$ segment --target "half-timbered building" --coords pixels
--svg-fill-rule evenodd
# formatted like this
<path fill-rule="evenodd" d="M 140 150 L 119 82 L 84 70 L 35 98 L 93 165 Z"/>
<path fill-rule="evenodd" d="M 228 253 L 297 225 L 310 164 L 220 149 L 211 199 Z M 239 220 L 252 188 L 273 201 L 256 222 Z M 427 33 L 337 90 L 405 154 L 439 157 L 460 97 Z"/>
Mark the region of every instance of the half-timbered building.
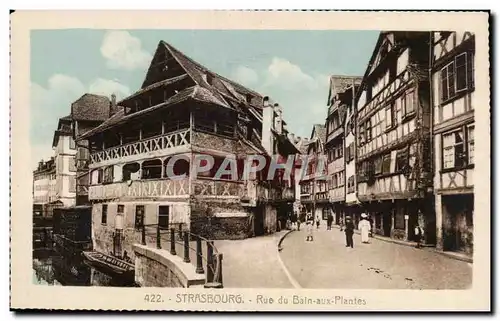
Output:
<path fill-rule="evenodd" d="M 89 141 L 90 155 L 90 177 L 89 198 L 93 205 L 93 237 L 95 250 L 120 255 L 123 249 L 132 254 L 129 246 L 140 241 L 140 229 L 142 225 L 157 224 L 166 229 L 170 224 L 182 223 L 183 229 L 215 239 L 226 238 L 244 238 L 276 231 L 279 212 L 291 210 L 295 195 L 292 182 L 278 175 L 273 176 L 273 180 L 267 180 L 262 171 L 245 180 L 241 173 L 243 166 L 237 166 L 238 172 L 233 175 L 225 174 L 219 177 L 216 174 L 220 168 L 227 169 L 225 159 L 232 159 L 239 164 L 249 155 L 280 155 L 284 157 L 298 152 L 287 136 L 286 125 L 282 117 L 283 109 L 267 97 L 219 75 L 196 62 L 166 42 L 160 41 L 140 90 L 117 103 L 117 111 L 103 123 L 79 137 Z M 196 165 L 196 158 L 201 155 L 211 155 L 215 166 L 200 173 L 198 169 L 207 165 L 203 159 Z M 170 162 L 174 156 L 176 161 Z"/>
<path fill-rule="evenodd" d="M 431 119 L 429 70 L 430 66 L 430 32 L 410 32 L 388 31 L 380 34 L 357 95 L 356 134 L 356 173 L 357 197 L 363 205 L 363 211 L 369 213 L 374 224 L 374 231 L 385 236 L 405 240 L 412 240 L 414 228 L 417 224 L 424 229 L 424 242 L 435 244 L 435 218 L 433 201 L 431 155 Z"/>
<path fill-rule="evenodd" d="M 326 159 L 324 147 L 326 136 L 326 129 L 324 125 L 320 124 L 314 124 L 307 147 L 307 156 L 301 166 L 308 166 L 302 170 L 306 172 L 300 183 L 301 187 L 301 203 L 305 212 L 313 215 L 315 219 L 325 220 L 329 210 L 328 203 L 327 174 Z"/>
<path fill-rule="evenodd" d="M 361 81 L 361 77 L 349 76 L 330 76 L 330 87 L 328 101 L 328 114 L 326 120 L 326 133 L 325 152 L 327 159 L 327 169 L 328 177 L 327 181 L 328 195 L 328 199 L 333 213 L 334 223 L 338 224 L 341 218 L 345 216 L 345 194 L 346 190 L 345 186 L 346 182 L 345 171 L 344 148 L 345 134 L 345 122 L 348 109 L 353 106 L 354 94 Z"/>
<path fill-rule="evenodd" d="M 475 42 L 474 35 L 469 32 L 454 32 L 434 32 L 432 36 L 433 42 L 433 61 L 432 72 L 434 135 L 434 162 L 435 166 L 434 185 L 436 194 L 435 209 L 436 213 L 437 247 L 445 251 L 457 251 L 472 255 L 473 249 L 474 175 L 474 111 L 475 107 L 474 84 L 474 64 Z"/>

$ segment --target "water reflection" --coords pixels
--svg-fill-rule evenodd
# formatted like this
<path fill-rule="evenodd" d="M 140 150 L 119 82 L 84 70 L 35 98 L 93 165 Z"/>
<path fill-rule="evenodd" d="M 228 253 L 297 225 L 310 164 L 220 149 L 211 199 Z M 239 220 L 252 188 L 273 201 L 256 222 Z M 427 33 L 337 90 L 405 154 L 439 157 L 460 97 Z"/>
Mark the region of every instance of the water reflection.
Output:
<path fill-rule="evenodd" d="M 64 253 L 64 255 L 55 248 L 40 248 L 33 250 L 33 282 L 40 285 L 71 286 L 103 286 L 126 287 L 136 286 L 128 281 L 112 277 L 89 266 L 84 262 L 81 254 Z"/>

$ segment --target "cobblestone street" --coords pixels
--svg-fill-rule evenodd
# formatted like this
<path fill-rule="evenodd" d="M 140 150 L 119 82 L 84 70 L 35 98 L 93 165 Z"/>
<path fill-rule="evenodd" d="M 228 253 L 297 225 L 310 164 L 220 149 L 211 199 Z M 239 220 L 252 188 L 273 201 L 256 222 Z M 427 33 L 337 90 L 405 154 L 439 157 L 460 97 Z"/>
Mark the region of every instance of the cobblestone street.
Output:
<path fill-rule="evenodd" d="M 418 249 L 370 238 L 370 244 L 361 244 L 359 235 L 354 234 L 354 248 L 345 248 L 345 234 L 335 227 L 329 231 L 322 227 L 314 232 L 314 242 L 305 242 L 306 232 L 302 230 L 293 232 L 286 237 L 282 244 L 281 258 L 289 272 L 302 288 L 336 288 L 399 289 L 461 289 L 468 288 L 472 283 L 472 264 L 445 257 L 428 249 Z"/>

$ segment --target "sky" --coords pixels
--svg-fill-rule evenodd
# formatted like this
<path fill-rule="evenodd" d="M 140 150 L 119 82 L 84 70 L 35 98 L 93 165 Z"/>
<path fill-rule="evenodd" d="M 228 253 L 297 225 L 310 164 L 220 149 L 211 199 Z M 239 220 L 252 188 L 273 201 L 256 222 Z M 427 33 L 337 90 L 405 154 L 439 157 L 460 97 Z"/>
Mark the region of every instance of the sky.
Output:
<path fill-rule="evenodd" d="M 67 29 L 63 30 L 35 30 L 31 32 L 30 97 L 31 116 L 30 121 L 31 161 L 34 168 L 39 160 L 52 156 L 52 138 L 59 118 L 70 114 L 70 104 L 86 92 L 110 96 L 114 92 L 119 100 L 137 91 L 142 83 L 153 54 L 160 40 L 164 40 L 209 69 L 271 98 L 283 107 L 283 115 L 289 130 L 299 136 L 310 136 L 313 124 L 324 123 L 327 111 L 327 101 L 330 75 L 363 75 L 375 45 L 379 32 L 375 31 L 261 30 L 105 30 L 87 29 Z"/>

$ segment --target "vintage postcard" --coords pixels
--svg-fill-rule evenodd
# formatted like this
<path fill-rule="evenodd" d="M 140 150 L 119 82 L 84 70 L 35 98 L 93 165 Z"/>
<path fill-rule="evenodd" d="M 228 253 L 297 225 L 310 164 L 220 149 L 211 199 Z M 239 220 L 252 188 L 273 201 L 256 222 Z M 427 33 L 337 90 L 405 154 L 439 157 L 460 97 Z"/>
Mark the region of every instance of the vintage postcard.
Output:
<path fill-rule="evenodd" d="M 17 11 L 11 15 L 11 309 L 216 311 L 490 311 L 490 97 L 488 12 L 405 12 L 115 11 Z"/>

